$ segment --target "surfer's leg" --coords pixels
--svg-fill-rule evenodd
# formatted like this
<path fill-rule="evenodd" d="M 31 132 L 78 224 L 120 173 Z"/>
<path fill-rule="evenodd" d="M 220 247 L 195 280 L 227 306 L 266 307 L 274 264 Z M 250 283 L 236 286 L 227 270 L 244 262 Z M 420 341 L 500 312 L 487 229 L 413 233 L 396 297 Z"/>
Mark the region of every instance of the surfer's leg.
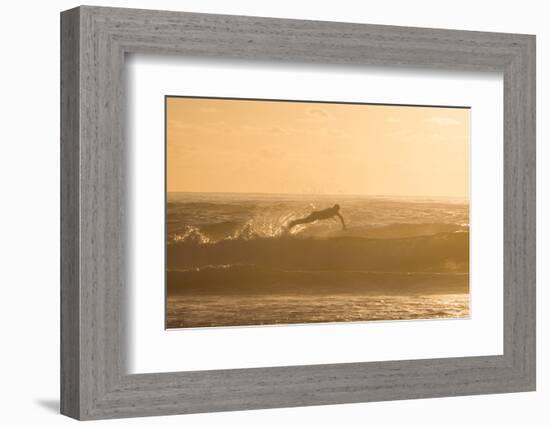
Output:
<path fill-rule="evenodd" d="M 288 224 L 288 228 L 290 229 L 297 225 L 302 224 L 305 222 L 304 219 L 297 219 L 292 221 Z"/>
<path fill-rule="evenodd" d="M 292 220 L 288 225 L 288 229 L 290 229 L 295 226 L 297 225 L 304 224 L 312 222 L 316 220 L 316 218 L 311 215 L 308 216 L 300 219 L 294 220 Z"/>

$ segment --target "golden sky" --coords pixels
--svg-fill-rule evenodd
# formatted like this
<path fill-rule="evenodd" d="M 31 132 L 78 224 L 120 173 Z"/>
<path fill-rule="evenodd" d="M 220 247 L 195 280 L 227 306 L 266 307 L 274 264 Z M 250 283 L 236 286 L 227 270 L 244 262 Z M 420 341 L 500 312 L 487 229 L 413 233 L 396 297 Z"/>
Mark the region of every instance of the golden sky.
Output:
<path fill-rule="evenodd" d="M 425 196 L 442 196 L 467 198 L 469 194 L 469 129 L 470 110 L 461 108 L 416 107 L 261 101 L 181 98 L 169 97 L 166 102 L 167 113 L 167 192 L 224 192 Z"/>

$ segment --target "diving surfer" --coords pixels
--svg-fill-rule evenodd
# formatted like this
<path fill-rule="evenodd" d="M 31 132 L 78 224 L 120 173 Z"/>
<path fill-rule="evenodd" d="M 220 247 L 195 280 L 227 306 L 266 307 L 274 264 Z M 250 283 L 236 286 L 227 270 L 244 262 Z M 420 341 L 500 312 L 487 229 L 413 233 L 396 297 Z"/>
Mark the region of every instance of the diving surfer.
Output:
<path fill-rule="evenodd" d="M 343 218 L 341 214 L 339 213 L 340 207 L 337 203 L 333 207 L 318 211 L 314 211 L 307 216 L 303 218 L 291 221 L 287 226 L 287 228 L 289 231 L 295 226 L 301 224 L 305 224 L 314 222 L 318 220 L 323 220 L 338 217 L 342 224 L 343 230 L 346 230 L 346 226 Z"/>

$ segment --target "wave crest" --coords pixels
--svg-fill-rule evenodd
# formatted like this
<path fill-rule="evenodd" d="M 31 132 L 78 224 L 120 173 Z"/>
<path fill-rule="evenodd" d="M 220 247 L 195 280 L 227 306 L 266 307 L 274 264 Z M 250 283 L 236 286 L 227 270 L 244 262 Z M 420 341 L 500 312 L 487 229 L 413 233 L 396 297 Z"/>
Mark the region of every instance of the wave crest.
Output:
<path fill-rule="evenodd" d="M 168 244 L 192 243 L 203 244 L 213 244 L 223 241 L 269 239 L 288 237 L 315 238 L 319 239 L 339 237 L 353 237 L 373 239 L 398 239 L 411 237 L 428 236 L 443 233 L 460 233 L 469 231 L 469 224 L 429 223 L 412 224 L 402 223 L 396 223 L 378 226 L 357 226 L 349 225 L 347 230 L 342 230 L 340 224 L 333 221 L 319 221 L 309 224 L 300 224 L 289 230 L 286 226 L 291 220 L 301 217 L 295 214 L 289 214 L 274 219 L 264 216 L 256 217 L 243 223 L 228 221 L 210 224 L 204 224 L 197 226 L 186 225 L 183 230 L 177 233 L 168 234 Z"/>
<path fill-rule="evenodd" d="M 226 240 L 249 240 L 261 238 L 275 238 L 287 235 L 295 236 L 308 228 L 306 225 L 299 225 L 290 230 L 285 226 L 292 220 L 301 217 L 298 214 L 293 213 L 274 218 L 264 215 L 255 217 L 241 224 L 233 221 L 226 221 L 210 224 L 203 224 L 199 226 L 186 225 L 182 231 L 169 235 L 168 244 L 175 244 L 185 242 L 204 244 L 211 244 Z"/>

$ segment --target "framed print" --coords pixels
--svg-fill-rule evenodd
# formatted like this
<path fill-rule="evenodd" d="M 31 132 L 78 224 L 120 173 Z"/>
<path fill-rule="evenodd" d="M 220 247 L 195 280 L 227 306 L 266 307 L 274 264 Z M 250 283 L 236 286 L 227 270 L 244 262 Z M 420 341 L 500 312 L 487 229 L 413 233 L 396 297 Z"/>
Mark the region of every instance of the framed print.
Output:
<path fill-rule="evenodd" d="M 502 354 L 502 190 L 502 75 L 490 72 L 452 72 L 362 67 L 360 73 L 345 68 L 238 61 L 207 60 L 134 54 L 126 56 L 128 145 L 131 155 L 126 191 L 131 195 L 127 213 L 131 243 L 127 257 L 133 275 L 127 284 L 129 342 L 127 368 L 132 373 L 148 373 L 401 360 Z M 282 189 L 275 195 L 258 188 L 236 194 L 242 202 L 207 200 L 190 204 L 170 203 L 170 172 L 175 165 L 177 174 L 202 173 L 200 185 L 225 185 L 235 178 L 207 179 L 237 164 L 240 174 L 259 184 L 275 168 L 269 183 L 317 186 L 297 193 Z M 176 308 L 176 321 L 207 300 L 215 304 L 220 315 L 238 302 L 241 314 L 260 319 L 257 324 L 167 327 L 164 317 Z M 468 299 L 468 314 L 449 318 L 444 311 L 408 323 L 404 304 L 393 303 L 409 297 L 412 304 L 446 297 Z M 224 122 L 223 105 L 203 111 L 188 102 L 183 120 L 162 105 L 172 100 L 235 101 L 231 125 L 215 132 Z M 397 114 L 454 114 L 461 115 L 475 113 L 465 126 L 436 117 L 414 121 L 423 128 L 421 141 L 414 142 Z M 305 224 L 289 233 L 284 231 L 289 221 L 306 217 L 310 212 L 333 206 L 337 201 L 347 229 L 343 230 L 339 217 Z M 253 121 L 249 113 L 240 114 L 242 102 L 262 108 L 292 108 L 295 113 L 282 116 L 276 126 L 286 133 L 276 133 L 269 147 L 274 115 L 261 115 Z M 411 268 L 411 254 L 419 254 L 433 245 L 447 245 L 444 265 Z M 443 182 L 449 170 L 470 197 L 439 197 L 425 186 Z M 217 288 L 197 287 L 197 281 L 180 280 L 174 293 L 152 283 L 169 283 L 170 275 L 198 277 L 217 273 Z M 358 113 L 363 121 L 389 112 L 398 113 L 389 120 L 371 120 L 356 137 L 344 117 Z M 367 247 L 355 250 L 348 245 L 357 243 L 382 245 L 394 251 L 384 267 L 373 265 L 380 247 L 373 247 L 367 260 Z M 289 249 L 261 258 L 261 254 L 286 245 L 309 244 L 301 258 L 284 256 Z M 415 195 L 394 195 L 403 189 L 380 189 L 380 185 L 408 183 Z M 322 169 L 300 159 L 314 152 L 327 166 Z M 245 275 L 241 283 L 220 287 L 235 270 Z M 227 256 L 238 256 L 234 248 L 255 248 L 254 253 L 229 262 Z M 398 215 L 395 202 L 414 208 L 418 215 Z M 457 254 L 473 261 L 457 269 L 450 268 Z M 306 288 L 295 278 L 329 278 Z M 348 192 L 319 188 L 325 174 L 325 185 L 348 185 Z M 409 228 L 409 234 L 367 235 L 367 233 Z M 325 106 L 334 113 L 328 121 L 314 112 Z M 444 131 L 461 133 L 461 141 L 439 135 Z M 207 158 L 192 148 L 196 146 L 215 150 Z M 350 185 L 378 185 L 373 189 L 349 190 Z M 301 311 L 317 318 L 317 323 L 298 318 Z M 193 119 L 204 113 L 205 122 L 199 130 Z M 456 247 L 443 237 L 462 238 L 462 244 Z M 204 304 L 204 319 L 218 316 Z M 413 145 L 424 149 L 423 155 L 411 156 Z M 455 220 L 439 214 L 457 212 L 464 212 Z M 179 196 L 200 196 L 200 191 L 182 191 Z M 334 133 L 348 126 L 349 139 Z M 396 249 L 425 242 L 414 251 Z M 443 280 L 438 287 L 430 287 L 427 279 Z M 436 149 L 438 161 L 423 161 Z M 224 352 L 200 350 L 213 344 Z M 383 319 L 383 312 L 394 312 L 394 319 Z M 148 142 L 166 139 L 166 147 Z M 469 289 L 456 293 L 458 282 Z M 186 266 L 200 255 L 200 264 Z M 157 248 L 167 248 L 166 260 Z M 408 171 L 408 180 L 395 179 Z M 394 157 L 385 151 L 398 147 Z M 212 191 L 202 196 L 222 196 Z M 275 158 L 265 155 L 267 151 L 278 154 Z M 468 181 L 477 183 L 468 192 Z M 185 305 L 193 296 L 196 305 Z M 325 160 L 331 144 L 330 163 Z M 189 176 L 178 185 L 188 185 Z M 257 102 L 277 104 L 263 107 Z M 220 254 L 228 246 L 232 251 Z M 239 163 L 242 158 L 255 160 Z"/>
<path fill-rule="evenodd" d="M 62 198 L 61 405 L 63 414 L 79 419 L 98 419 L 535 390 L 535 36 L 82 6 L 61 14 L 61 121 Z"/>

